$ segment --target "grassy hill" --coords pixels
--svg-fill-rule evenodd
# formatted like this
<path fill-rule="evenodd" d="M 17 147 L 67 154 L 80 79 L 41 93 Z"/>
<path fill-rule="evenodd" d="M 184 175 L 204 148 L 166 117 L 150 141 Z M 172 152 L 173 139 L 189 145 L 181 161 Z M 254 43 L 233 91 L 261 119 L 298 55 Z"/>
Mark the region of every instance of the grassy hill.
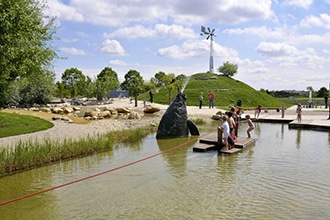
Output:
<path fill-rule="evenodd" d="M 241 100 L 243 109 L 249 109 L 254 108 L 260 104 L 263 108 L 277 108 L 281 107 L 282 103 L 280 100 L 273 97 L 262 91 L 258 91 L 254 89 L 248 85 L 240 81 L 224 76 L 215 74 L 207 73 L 198 73 L 189 77 L 189 80 L 183 92 L 187 95 L 187 106 L 199 106 L 199 96 L 200 92 L 203 92 L 204 96 L 203 106 L 208 107 L 208 102 L 207 95 L 211 89 L 213 90 L 215 97 L 215 106 L 226 109 L 230 106 L 236 106 L 238 100 Z M 168 90 L 165 88 L 160 88 L 159 90 L 154 92 L 154 102 L 162 104 L 168 104 Z M 146 93 L 139 95 L 139 99 L 143 100 L 144 99 L 148 100 L 150 96 Z M 172 97 L 174 98 L 178 91 L 172 91 Z"/>

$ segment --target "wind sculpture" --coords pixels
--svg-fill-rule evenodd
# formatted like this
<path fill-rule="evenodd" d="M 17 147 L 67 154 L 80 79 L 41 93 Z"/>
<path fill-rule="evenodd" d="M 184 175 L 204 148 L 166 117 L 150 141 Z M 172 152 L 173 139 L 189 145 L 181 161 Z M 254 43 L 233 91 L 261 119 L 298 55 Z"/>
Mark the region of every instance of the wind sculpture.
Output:
<path fill-rule="evenodd" d="M 213 37 L 216 37 L 216 34 L 214 33 L 215 29 L 212 29 L 212 32 L 209 26 L 207 29 L 203 26 L 201 26 L 201 31 L 200 35 L 203 36 L 203 35 L 207 35 L 206 41 L 207 40 L 211 39 L 210 40 L 210 55 L 209 68 L 209 72 L 212 73 L 214 72 L 213 57 Z"/>

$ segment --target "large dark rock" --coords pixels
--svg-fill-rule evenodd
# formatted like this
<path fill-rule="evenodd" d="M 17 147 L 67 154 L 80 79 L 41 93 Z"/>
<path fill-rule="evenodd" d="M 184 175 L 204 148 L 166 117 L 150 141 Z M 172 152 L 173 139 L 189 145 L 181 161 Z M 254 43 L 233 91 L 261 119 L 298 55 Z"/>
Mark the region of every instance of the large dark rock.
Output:
<path fill-rule="evenodd" d="M 178 93 L 176 97 L 172 103 L 167 109 L 160 122 L 157 132 L 156 139 L 174 138 L 179 137 L 183 137 L 188 136 L 190 130 L 191 135 L 199 135 L 199 132 L 195 124 L 187 118 L 186 95 L 182 93 Z"/>

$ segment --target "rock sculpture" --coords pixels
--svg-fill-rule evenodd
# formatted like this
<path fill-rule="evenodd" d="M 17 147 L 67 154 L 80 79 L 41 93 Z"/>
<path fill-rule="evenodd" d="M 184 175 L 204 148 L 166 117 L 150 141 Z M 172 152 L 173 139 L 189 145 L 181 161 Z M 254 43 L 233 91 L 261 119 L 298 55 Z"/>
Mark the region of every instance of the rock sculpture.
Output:
<path fill-rule="evenodd" d="M 190 135 L 199 135 L 198 129 L 194 123 L 188 119 L 187 115 L 186 100 L 186 95 L 180 92 L 179 92 L 174 100 L 169 107 L 168 107 L 161 120 L 157 132 L 156 139 L 163 139 L 168 138 L 183 137 L 188 136 L 190 131 Z"/>

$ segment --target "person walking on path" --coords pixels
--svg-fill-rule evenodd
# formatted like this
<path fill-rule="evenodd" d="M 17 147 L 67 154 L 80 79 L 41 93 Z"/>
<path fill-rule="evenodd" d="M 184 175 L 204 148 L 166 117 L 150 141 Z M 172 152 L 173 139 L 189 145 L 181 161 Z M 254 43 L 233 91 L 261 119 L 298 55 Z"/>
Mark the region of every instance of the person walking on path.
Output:
<path fill-rule="evenodd" d="M 203 99 L 203 93 L 201 92 L 199 96 L 199 109 L 203 108 L 202 107 Z"/>
<path fill-rule="evenodd" d="M 302 107 L 300 103 L 297 105 L 297 109 L 296 110 L 298 123 L 300 123 L 302 119 L 301 115 L 302 113 Z"/>
<path fill-rule="evenodd" d="M 209 104 L 209 108 L 214 108 L 214 102 L 215 96 L 212 90 L 211 90 L 209 94 L 208 93 Z"/>
<path fill-rule="evenodd" d="M 149 92 L 150 100 L 149 98 L 150 103 L 153 103 L 153 97 L 154 95 L 151 89 Z"/>

